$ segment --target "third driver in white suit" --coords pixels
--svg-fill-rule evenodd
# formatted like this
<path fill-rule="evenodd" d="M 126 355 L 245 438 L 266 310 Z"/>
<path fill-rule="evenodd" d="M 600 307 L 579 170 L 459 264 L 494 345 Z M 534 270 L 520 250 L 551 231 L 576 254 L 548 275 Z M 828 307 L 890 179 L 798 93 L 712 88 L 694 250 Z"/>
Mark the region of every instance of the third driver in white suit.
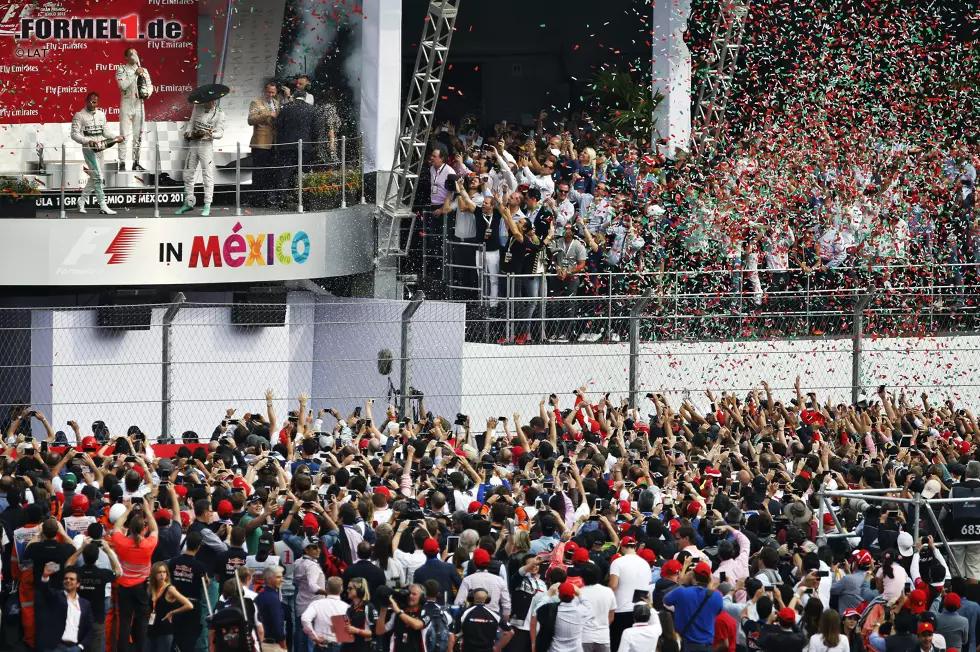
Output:
<path fill-rule="evenodd" d="M 209 216 L 214 191 L 214 166 L 213 141 L 223 137 L 225 115 L 216 100 L 195 106 L 184 133 L 184 138 L 189 150 L 183 173 L 185 192 L 185 204 L 175 212 L 179 215 L 191 211 L 197 202 L 194 192 L 196 171 L 200 162 L 204 189 L 204 205 L 201 216 Z"/>
<path fill-rule="evenodd" d="M 131 143 L 133 151 L 133 170 L 145 170 L 140 164 L 140 154 L 141 140 L 145 117 L 144 101 L 152 95 L 152 85 L 148 71 L 141 66 L 138 54 L 135 48 L 128 48 L 125 53 L 126 63 L 117 69 L 116 78 L 121 93 L 120 114 L 120 132 L 124 139 L 119 148 L 119 170 L 126 170 L 126 156 Z"/>

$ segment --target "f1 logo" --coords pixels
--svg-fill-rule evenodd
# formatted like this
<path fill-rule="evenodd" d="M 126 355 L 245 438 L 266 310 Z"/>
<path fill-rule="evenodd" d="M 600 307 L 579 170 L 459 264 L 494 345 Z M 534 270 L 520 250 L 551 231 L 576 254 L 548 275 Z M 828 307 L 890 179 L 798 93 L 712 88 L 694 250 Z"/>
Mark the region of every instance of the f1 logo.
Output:
<path fill-rule="evenodd" d="M 120 227 L 104 253 L 110 257 L 106 264 L 113 265 L 125 263 L 142 236 L 144 229 L 137 227 Z M 62 266 L 75 266 L 83 256 L 95 254 L 99 248 L 97 242 L 105 236 L 107 229 L 98 227 L 89 227 L 84 230 L 62 262 Z"/>

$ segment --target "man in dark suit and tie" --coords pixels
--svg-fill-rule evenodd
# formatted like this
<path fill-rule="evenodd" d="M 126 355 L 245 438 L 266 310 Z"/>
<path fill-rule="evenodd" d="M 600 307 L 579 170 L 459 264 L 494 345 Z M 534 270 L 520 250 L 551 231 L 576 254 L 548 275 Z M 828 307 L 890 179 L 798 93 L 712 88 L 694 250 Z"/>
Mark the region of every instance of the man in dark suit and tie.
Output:
<path fill-rule="evenodd" d="M 292 94 L 291 101 L 283 105 L 276 123 L 276 136 L 275 163 L 279 175 L 277 186 L 281 192 L 277 193 L 276 203 L 282 206 L 298 199 L 295 180 L 299 161 L 298 143 L 302 139 L 303 161 L 304 171 L 308 171 L 313 161 L 315 134 L 314 125 L 316 111 L 305 99 L 306 93 L 302 89 Z"/>
<path fill-rule="evenodd" d="M 44 625 L 37 629 L 37 649 L 56 652 L 78 652 L 87 651 L 91 643 L 93 628 L 93 617 L 90 603 L 78 595 L 79 579 L 75 570 L 70 568 L 63 573 L 63 590 L 56 590 L 49 586 L 48 579 L 52 576 L 46 571 L 39 585 L 34 588 L 46 594 L 46 612 L 43 619 Z"/>

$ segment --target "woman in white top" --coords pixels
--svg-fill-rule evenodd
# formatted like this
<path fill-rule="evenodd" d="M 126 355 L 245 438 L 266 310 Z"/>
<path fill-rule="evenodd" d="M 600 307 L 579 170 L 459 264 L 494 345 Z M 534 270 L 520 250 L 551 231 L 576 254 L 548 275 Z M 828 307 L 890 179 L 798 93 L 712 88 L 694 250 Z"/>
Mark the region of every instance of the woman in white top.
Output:
<path fill-rule="evenodd" d="M 841 618 L 836 610 L 831 609 L 823 612 L 819 621 L 818 632 L 811 637 L 805 652 L 850 652 L 850 645 L 848 640 L 841 632 Z"/>

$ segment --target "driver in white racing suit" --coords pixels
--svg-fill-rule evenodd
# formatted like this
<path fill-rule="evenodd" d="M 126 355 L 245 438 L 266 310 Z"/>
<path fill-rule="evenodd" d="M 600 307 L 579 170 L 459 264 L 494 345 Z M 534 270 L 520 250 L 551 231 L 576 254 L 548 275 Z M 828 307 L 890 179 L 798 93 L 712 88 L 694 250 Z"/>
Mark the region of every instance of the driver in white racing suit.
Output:
<path fill-rule="evenodd" d="M 79 212 L 86 213 L 86 205 L 89 195 L 94 192 L 98 200 L 101 214 L 116 214 L 106 203 L 104 191 L 105 168 L 104 161 L 104 151 L 106 147 L 123 141 L 122 136 L 113 135 L 108 129 L 105 113 L 98 109 L 99 103 L 99 94 L 92 92 L 86 96 L 86 108 L 74 114 L 71 129 L 71 139 L 83 146 L 82 152 L 89 174 L 89 179 L 79 199 Z"/>
<path fill-rule="evenodd" d="M 175 214 L 181 215 L 193 209 L 196 203 L 196 198 L 194 193 L 196 170 L 200 162 L 204 188 L 204 205 L 201 216 L 209 216 L 214 190 L 214 168 L 213 141 L 223 136 L 225 116 L 217 101 L 212 102 L 196 105 L 185 130 L 184 137 L 189 150 L 183 173 L 185 192 L 185 203 Z"/>
<path fill-rule="evenodd" d="M 135 48 L 128 48 L 125 53 L 126 63 L 117 69 L 116 78 L 121 93 L 120 114 L 120 132 L 124 139 L 119 149 L 119 171 L 126 170 L 126 159 L 130 143 L 132 143 L 133 155 L 132 170 L 137 171 L 146 170 L 140 164 L 140 146 L 145 117 L 144 101 L 152 95 L 153 89 L 148 71 L 140 65 L 139 57 Z"/>

